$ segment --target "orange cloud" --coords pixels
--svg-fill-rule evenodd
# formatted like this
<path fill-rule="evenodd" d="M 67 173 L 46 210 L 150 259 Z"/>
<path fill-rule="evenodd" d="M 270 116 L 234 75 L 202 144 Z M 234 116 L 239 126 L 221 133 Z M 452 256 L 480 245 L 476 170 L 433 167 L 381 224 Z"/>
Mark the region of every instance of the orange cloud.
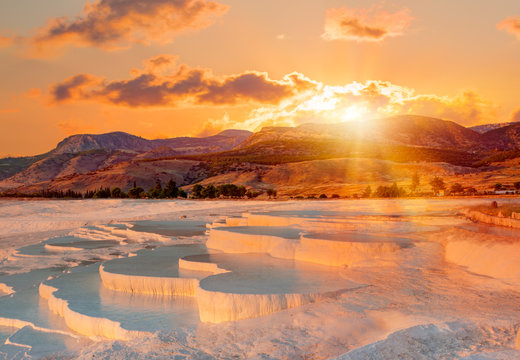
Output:
<path fill-rule="evenodd" d="M 467 92 L 455 97 L 451 97 L 423 94 L 416 94 L 413 89 L 404 87 L 381 81 L 368 81 L 364 83 L 355 82 L 342 86 L 331 86 L 319 83 L 315 91 L 296 96 L 286 101 L 280 106 L 263 106 L 252 110 L 245 122 L 245 128 L 256 130 L 266 126 L 292 126 L 307 123 L 337 123 L 351 120 L 368 119 L 403 114 L 412 114 L 430 116 L 455 121 L 463 125 L 473 125 L 481 123 L 492 122 L 496 119 L 496 106 L 490 102 L 483 100 L 472 92 Z"/>
<path fill-rule="evenodd" d="M 175 58 L 170 56 L 162 55 L 146 61 L 144 71 L 134 70 L 129 80 L 110 81 L 87 74 L 79 74 L 53 86 L 51 92 L 53 102 L 57 103 L 75 100 L 88 100 L 130 107 L 168 107 L 186 104 L 199 105 L 203 104 L 222 105 L 234 105 L 238 103 L 251 102 L 277 104 L 283 99 L 291 97 L 300 92 L 307 91 L 316 84 L 300 74 L 295 73 L 287 75 L 281 80 L 271 80 L 265 72 L 249 71 L 239 74 L 220 77 L 214 76 L 210 70 L 197 68 L 191 68 L 186 65 L 180 65 L 172 72 L 165 74 L 156 72 L 158 66 L 171 65 Z"/>
<path fill-rule="evenodd" d="M 511 122 L 520 122 L 520 109 L 519 109 L 513 113 L 511 118 Z"/>
<path fill-rule="evenodd" d="M 205 0 L 99 0 L 93 3 L 87 2 L 82 13 L 77 17 L 72 19 L 65 17 L 51 19 L 45 27 L 38 30 L 32 41 L 36 51 L 45 53 L 50 49 L 68 44 L 84 46 L 96 46 L 111 49 L 121 47 L 133 43 L 143 43 L 148 44 L 152 42 L 166 43 L 171 42 L 172 38 L 182 32 L 204 28 L 214 22 L 215 18 L 224 14 L 229 7 L 213 1 Z"/>
<path fill-rule="evenodd" d="M 507 32 L 514 35 L 520 40 L 520 17 L 507 17 L 507 18 L 503 20 L 497 24 L 497 29 Z"/>
<path fill-rule="evenodd" d="M 31 89 L 26 92 L 27 93 L 22 94 L 22 96 L 28 99 L 34 99 L 40 97 L 42 94 L 42 90 L 38 88 L 31 88 Z"/>
<path fill-rule="evenodd" d="M 87 89 L 91 86 L 95 86 L 101 83 L 101 79 L 95 77 L 87 74 L 79 74 L 67 79 L 63 82 L 54 86 L 52 90 L 52 97 L 55 102 L 61 102 L 73 99 L 78 99 L 91 97 Z"/>
<path fill-rule="evenodd" d="M 215 119 L 211 118 L 204 122 L 202 126 L 202 130 L 195 135 L 198 137 L 205 137 L 214 135 L 224 130 L 234 128 L 238 123 L 231 121 L 228 113 L 225 113 L 223 117 L 219 119 Z"/>
<path fill-rule="evenodd" d="M 432 95 L 421 95 L 413 97 L 404 101 L 401 108 L 403 112 L 410 114 L 424 114 L 435 117 L 451 120 L 465 126 L 494 122 L 496 118 L 496 106 L 490 102 L 481 98 L 475 93 L 471 91 L 466 91 L 456 97 L 443 97 Z"/>
<path fill-rule="evenodd" d="M 385 11 L 381 11 L 375 7 L 368 9 L 351 9 L 344 7 L 327 10 L 325 20 L 324 31 L 322 38 L 329 41 L 338 40 L 364 42 L 376 42 L 381 41 L 388 37 L 393 37 L 403 35 L 413 19 L 408 8 L 392 13 Z"/>
<path fill-rule="evenodd" d="M 453 97 L 430 94 L 417 94 L 414 89 L 382 81 L 354 82 L 339 86 L 332 86 L 310 79 L 299 73 L 293 73 L 285 76 L 280 80 L 271 79 L 267 73 L 252 71 L 224 76 L 216 76 L 209 69 L 193 68 L 183 64 L 176 66 L 176 56 L 160 55 L 145 61 L 143 70 L 134 69 L 129 79 L 111 81 L 88 74 L 79 74 L 51 87 L 50 92 L 54 103 L 58 103 L 87 100 L 130 108 L 188 108 L 202 105 L 236 107 L 245 106 L 243 115 L 232 120 L 226 116 L 220 119 L 210 119 L 204 125 L 201 134 L 207 135 L 230 126 L 254 130 L 266 126 L 290 126 L 305 123 L 334 123 L 364 118 L 368 119 L 403 114 L 425 115 L 455 121 L 463 125 L 471 125 L 494 122 L 496 118 L 497 106 L 471 91 L 467 91 Z"/>
<path fill-rule="evenodd" d="M 4 48 L 8 47 L 14 43 L 12 42 L 14 42 L 12 38 L 5 36 L 0 36 L 0 48 Z"/>

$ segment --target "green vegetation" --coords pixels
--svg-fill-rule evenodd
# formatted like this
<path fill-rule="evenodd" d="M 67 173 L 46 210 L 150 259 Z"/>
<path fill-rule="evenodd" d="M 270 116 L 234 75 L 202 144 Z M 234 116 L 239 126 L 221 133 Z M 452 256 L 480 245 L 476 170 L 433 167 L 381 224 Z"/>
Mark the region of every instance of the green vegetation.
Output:
<path fill-rule="evenodd" d="M 243 198 L 245 195 L 249 198 L 253 198 L 258 196 L 262 193 L 258 192 L 247 191 L 244 186 L 238 186 L 234 184 L 226 184 L 220 185 L 216 187 L 212 184 L 210 184 L 205 187 L 199 184 L 195 184 L 192 188 L 191 198 L 198 199 L 204 199 L 208 198 L 211 199 L 223 197 L 224 198 Z"/>
<path fill-rule="evenodd" d="M 450 188 L 450 193 L 453 194 L 459 194 L 464 192 L 464 187 L 459 183 L 454 183 Z"/>
<path fill-rule="evenodd" d="M 420 184 L 420 178 L 418 173 L 416 171 L 412 177 L 412 180 L 410 188 L 412 193 L 415 193 L 417 189 Z"/>
<path fill-rule="evenodd" d="M 144 197 L 143 195 L 145 192 L 143 188 L 139 187 L 135 186 L 129 190 L 128 193 L 129 198 L 135 199 L 139 198 Z"/>
<path fill-rule="evenodd" d="M 266 165 L 274 165 L 288 163 L 339 158 L 367 158 L 389 160 L 396 162 L 411 162 L 415 161 L 438 162 L 445 162 L 462 166 L 472 166 L 480 159 L 479 155 L 460 151 L 398 145 L 383 145 L 375 143 L 359 142 L 347 142 L 336 140 L 270 140 L 257 143 L 247 147 L 223 152 L 195 155 L 186 155 L 153 159 L 146 159 L 138 160 L 144 162 L 177 159 L 200 161 L 207 164 L 208 177 L 218 174 L 224 170 L 242 163 L 250 163 Z"/>
<path fill-rule="evenodd" d="M 382 198 L 393 198 L 402 197 L 406 195 L 406 191 L 402 188 L 398 187 L 397 183 L 394 183 L 390 186 L 379 186 L 376 190 L 374 194 L 375 197 Z"/>
<path fill-rule="evenodd" d="M 274 189 L 267 189 L 267 191 L 266 192 L 269 198 L 269 199 L 274 198 L 278 197 L 277 196 L 277 191 Z"/>
<path fill-rule="evenodd" d="M 454 183 L 448 187 L 443 178 L 437 176 L 431 179 L 430 184 L 432 188 L 432 192 L 426 193 L 416 193 L 417 187 L 410 186 L 410 191 L 408 194 L 404 187 L 399 187 L 396 182 L 389 186 L 378 186 L 376 190 L 372 192 L 372 188 L 369 184 L 362 193 L 353 195 L 354 198 L 392 198 L 412 196 L 425 196 L 438 195 L 441 190 L 447 190 L 445 195 L 475 195 L 478 193 L 476 189 L 472 187 L 465 187 L 458 183 Z M 412 185 L 418 185 L 418 175 L 414 174 L 412 178 Z"/>
<path fill-rule="evenodd" d="M 255 198 L 262 194 L 263 193 L 259 191 L 255 191 L 249 190 L 246 192 L 246 197 L 250 199 Z"/>
<path fill-rule="evenodd" d="M 502 162 L 520 157 L 520 150 L 510 150 L 508 151 L 500 151 L 493 154 L 483 159 L 476 162 L 475 165 L 479 167 L 482 166 L 486 166 L 492 164 L 490 163 L 498 162 Z"/>
<path fill-rule="evenodd" d="M 0 180 L 5 179 L 13 175 L 26 169 L 36 162 L 41 160 L 50 154 L 46 153 L 41 155 L 24 157 L 8 157 L 0 159 Z"/>
<path fill-rule="evenodd" d="M 432 179 L 431 178 L 430 184 L 435 195 L 439 194 L 440 192 L 446 189 L 446 186 L 443 179 L 437 176 Z"/>
<path fill-rule="evenodd" d="M 59 191 L 46 190 L 29 194 L 23 193 L 0 193 L 0 197 L 17 197 L 40 198 L 73 199 L 109 199 L 107 198 L 117 199 L 132 198 L 130 199 L 149 198 L 160 199 L 187 198 L 187 193 L 177 187 L 176 183 L 171 178 L 163 189 L 161 181 L 157 179 L 155 187 L 146 192 L 134 182 L 133 187 L 126 193 L 122 191 L 120 187 L 109 188 L 111 187 L 102 187 L 96 190 L 88 190 L 84 193 L 72 191 L 73 190 Z"/>
<path fill-rule="evenodd" d="M 5 197 L 28 198 L 41 198 L 62 199 L 82 199 L 84 195 L 80 192 L 76 192 L 71 190 L 62 191 L 62 190 L 57 191 L 51 190 L 44 190 L 42 191 L 28 194 L 22 193 L 0 193 L 0 197 Z"/>

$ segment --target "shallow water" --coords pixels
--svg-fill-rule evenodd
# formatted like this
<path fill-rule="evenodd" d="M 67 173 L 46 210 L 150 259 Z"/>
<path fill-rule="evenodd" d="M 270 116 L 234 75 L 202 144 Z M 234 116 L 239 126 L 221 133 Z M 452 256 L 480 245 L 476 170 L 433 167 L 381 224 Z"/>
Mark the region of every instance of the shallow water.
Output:
<path fill-rule="evenodd" d="M 20 226 L 5 232 L 21 231 L 24 221 L 42 222 L 28 227 L 48 230 L 54 213 L 70 226 L 69 234 L 47 237 L 33 233 L 34 242 L 17 248 L 0 262 L 0 282 L 13 292 L 0 297 L 0 355 L 9 358 L 35 358 L 65 354 L 70 357 L 135 358 L 159 357 L 228 358 L 232 357 L 275 358 L 293 358 L 309 354 L 323 359 L 385 338 L 389 335 L 419 324 L 466 321 L 473 326 L 483 323 L 497 329 L 489 343 L 500 349 L 511 349 L 514 325 L 520 325 L 520 315 L 514 306 L 520 298 L 513 279 L 494 278 L 508 270 L 485 273 L 489 268 L 473 266 L 482 262 L 480 244 L 476 243 L 470 255 L 455 248 L 452 252 L 453 263 L 447 264 L 442 242 L 459 242 L 457 230 L 487 236 L 492 244 L 494 235 L 513 239 L 520 238 L 519 231 L 475 224 L 458 217 L 460 207 L 491 200 L 420 200 L 401 201 L 247 202 L 86 202 L 71 204 L 71 214 L 64 214 L 54 202 L 29 204 L 41 208 L 38 212 L 26 204 L 0 202 L 0 213 L 8 213 L 10 205 Z M 111 338 L 86 332 L 76 325 L 68 310 L 81 315 L 81 322 L 100 327 L 106 319 L 138 337 L 126 343 L 124 331 Z M 357 255 L 353 266 L 328 266 L 319 263 L 335 254 Z M 241 245 L 228 243 L 216 250 L 206 248 L 206 240 L 214 241 L 219 230 L 218 239 L 226 239 L 226 231 Z M 100 276 L 101 266 L 109 276 L 127 281 L 113 291 Z M 177 280 L 187 288 L 183 296 L 164 295 Z M 472 333 L 463 333 L 464 349 L 477 349 Z M 266 242 L 273 255 L 248 251 L 261 242 Z M 65 300 L 67 311 L 54 313 L 50 304 Z M 260 225 L 249 225 L 243 213 L 262 217 Z M 505 264 L 514 264 L 507 251 L 496 252 Z M 472 300 L 467 310 L 457 302 L 465 296 Z M 52 290 L 48 300 L 39 290 L 40 284 Z M 226 226 L 225 216 L 231 217 L 241 226 Z M 428 308 L 437 306 L 450 316 L 443 317 Z M 403 345 L 413 359 L 421 354 Z M 497 318 L 510 320 L 506 325 L 496 322 Z M 95 212 L 111 216 L 95 218 Z M 305 261 L 290 258 L 299 254 Z M 485 290 L 481 290 L 479 281 L 485 282 Z M 95 219 L 87 225 L 83 218 Z M 446 350 L 449 358 L 457 353 Z M 143 293 L 143 289 L 152 291 L 155 295 Z"/>

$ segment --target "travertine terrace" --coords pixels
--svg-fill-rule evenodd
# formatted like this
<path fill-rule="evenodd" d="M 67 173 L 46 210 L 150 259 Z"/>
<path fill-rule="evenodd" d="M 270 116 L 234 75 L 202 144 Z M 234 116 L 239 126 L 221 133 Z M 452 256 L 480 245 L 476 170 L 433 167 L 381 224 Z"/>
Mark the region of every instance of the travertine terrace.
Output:
<path fill-rule="evenodd" d="M 69 210 L 52 210 L 53 202 L 35 202 L 31 220 L 19 216 L 20 228 L 7 236 L 14 246 L 3 248 L 4 258 L 0 266 L 0 333 L 4 342 L 0 349 L 8 358 L 22 355 L 36 358 L 50 354 L 89 358 L 93 356 L 125 357 L 138 350 L 144 359 L 156 351 L 159 357 L 168 358 L 168 354 L 189 354 L 192 358 L 231 357 L 249 350 L 247 357 L 259 357 L 265 347 L 278 358 L 293 358 L 311 354 L 317 358 L 382 359 L 399 357 L 424 358 L 483 356 L 513 359 L 520 354 L 516 346 L 520 317 L 518 309 L 520 279 L 519 230 L 476 223 L 464 217 L 464 205 L 457 201 L 426 200 L 371 201 L 279 202 L 156 202 L 155 213 L 143 218 L 140 211 L 148 202 L 120 202 L 123 212 L 114 212 L 113 202 L 86 202 L 83 207 L 95 207 L 87 223 L 79 226 Z M 24 221 L 37 222 L 43 211 L 50 211 L 55 216 L 42 218 L 32 236 L 40 241 L 22 241 Z M 45 233 L 48 224 L 60 220 L 71 225 L 53 233 Z M 121 351 L 113 352 L 114 341 L 118 342 Z M 274 346 L 274 339 L 285 339 L 283 344 Z M 231 342 L 235 339 L 233 348 L 222 346 Z M 42 346 L 43 336 L 50 345 Z"/>

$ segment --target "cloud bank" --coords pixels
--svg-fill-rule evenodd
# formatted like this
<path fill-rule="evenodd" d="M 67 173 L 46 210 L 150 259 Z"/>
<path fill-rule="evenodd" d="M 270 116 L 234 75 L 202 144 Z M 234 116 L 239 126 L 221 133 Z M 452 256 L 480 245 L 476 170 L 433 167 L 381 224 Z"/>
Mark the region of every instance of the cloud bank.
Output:
<path fill-rule="evenodd" d="M 516 36 L 519 41 L 520 39 L 520 17 L 507 17 L 507 18 L 503 20 L 497 24 L 497 29 L 501 30 L 514 35 Z"/>
<path fill-rule="evenodd" d="M 382 11 L 377 8 L 373 7 L 369 9 L 351 9 L 344 7 L 327 10 L 325 18 L 324 32 L 321 38 L 331 41 L 336 40 L 366 42 L 379 42 L 389 37 L 393 37 L 403 35 L 413 19 L 408 8 L 393 13 Z"/>
<path fill-rule="evenodd" d="M 292 126 L 308 122 L 321 123 L 332 123 L 366 118 L 367 119 L 402 114 L 415 114 L 435 117 L 455 121 L 463 125 L 472 125 L 495 121 L 497 107 L 470 90 L 453 97 L 417 93 L 414 89 L 382 81 L 354 82 L 339 86 L 332 86 L 310 79 L 301 73 L 290 73 L 279 80 L 271 79 L 266 72 L 251 71 L 223 76 L 215 76 L 211 70 L 191 67 L 184 64 L 177 64 L 177 57 L 169 55 L 160 55 L 144 62 L 144 69 L 134 69 L 128 79 L 118 80 L 109 80 L 89 74 L 78 74 L 52 86 L 49 91 L 54 104 L 78 101 L 91 101 L 130 108 L 181 108 L 201 106 L 209 107 L 216 106 L 231 107 L 244 106 L 249 113 L 245 118 L 238 120 L 229 118 L 213 119 L 204 125 L 206 132 L 232 126 L 254 130 L 267 126 Z"/>
<path fill-rule="evenodd" d="M 11 46 L 13 42 L 13 39 L 9 37 L 5 36 L 0 36 L 0 48 L 5 48 Z"/>
<path fill-rule="evenodd" d="M 373 118 L 404 114 L 424 115 L 454 121 L 464 126 L 495 121 L 497 108 L 494 104 L 483 99 L 473 92 L 467 91 L 455 97 L 441 96 L 430 94 L 417 94 L 414 89 L 409 88 L 382 81 L 368 81 L 364 83 L 355 82 L 342 86 L 331 86 L 320 83 L 316 91 L 293 97 L 279 106 L 262 106 L 252 110 L 246 122 L 246 128 L 255 129 L 265 126 L 292 126 L 304 123 L 334 123 L 352 120 Z"/>
<path fill-rule="evenodd" d="M 254 71 L 248 71 L 243 73 L 220 77 L 216 76 L 208 69 L 192 68 L 183 64 L 177 66 L 170 72 L 164 69 L 171 69 L 177 59 L 173 56 L 161 55 L 145 61 L 145 70 L 132 70 L 132 77 L 126 80 L 109 81 L 105 79 L 88 74 L 79 74 L 51 87 L 52 101 L 56 103 L 78 100 L 88 100 L 131 107 L 174 107 L 186 105 L 233 105 L 252 102 L 261 103 L 277 104 L 282 100 L 311 89 L 317 84 L 299 73 L 288 74 L 282 80 L 273 80 L 265 73 Z"/>
<path fill-rule="evenodd" d="M 229 7 L 216 2 L 207 0 L 99 0 L 92 3 L 87 2 L 82 13 L 74 18 L 63 17 L 51 19 L 46 26 L 38 30 L 32 41 L 36 51 L 43 52 L 66 45 L 93 46 L 109 49 L 127 46 L 133 43 L 150 43 L 155 42 L 164 43 L 171 42 L 176 35 L 187 31 L 205 28 L 214 22 L 216 18 L 225 13 Z"/>

